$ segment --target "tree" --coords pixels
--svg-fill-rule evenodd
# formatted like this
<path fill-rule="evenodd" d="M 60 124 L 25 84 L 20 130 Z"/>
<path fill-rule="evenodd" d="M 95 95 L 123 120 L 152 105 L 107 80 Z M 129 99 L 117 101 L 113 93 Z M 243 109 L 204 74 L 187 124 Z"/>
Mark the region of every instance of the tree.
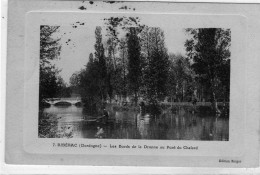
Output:
<path fill-rule="evenodd" d="M 111 17 L 104 19 L 106 26 L 106 36 L 108 37 L 107 44 L 107 64 L 110 68 L 108 68 L 108 72 L 107 77 L 108 77 L 107 84 L 108 91 L 110 98 L 114 94 L 120 97 L 120 99 L 122 95 L 125 98 L 127 94 L 127 88 L 129 91 L 128 84 L 129 84 L 127 75 L 128 73 L 128 59 L 127 53 L 128 55 L 127 42 L 127 35 L 131 27 L 135 27 L 136 31 L 139 33 L 142 28 L 142 25 L 140 25 L 140 19 L 137 17 Z M 112 69 L 111 62 L 113 66 Z"/>
<path fill-rule="evenodd" d="M 190 101 L 192 97 L 196 87 L 194 81 L 194 73 L 191 69 L 189 60 L 183 56 L 179 54 L 178 55 L 170 54 L 170 61 L 168 81 L 168 88 L 171 88 L 167 91 L 169 92 L 171 97 L 175 97 L 179 101 Z"/>
<path fill-rule="evenodd" d="M 114 48 L 111 42 L 110 37 L 107 42 L 107 48 L 106 46 L 107 54 L 106 61 L 107 73 L 107 77 L 106 81 L 107 91 L 109 98 L 111 104 L 111 102 L 113 97 L 113 93 L 114 89 L 112 82 L 113 77 L 113 73 L 115 69 L 115 65 L 117 64 L 113 64 Z"/>
<path fill-rule="evenodd" d="M 98 69 L 98 78 L 100 94 L 102 101 L 106 99 L 106 93 L 107 95 L 106 86 L 106 72 L 107 74 L 106 62 L 104 52 L 104 48 L 102 42 L 102 36 L 101 32 L 102 30 L 100 26 L 97 26 L 95 32 L 96 42 L 94 48 L 95 46 L 95 63 L 97 63 Z"/>
<path fill-rule="evenodd" d="M 58 76 L 57 79 L 56 83 L 57 83 L 58 90 L 56 96 L 57 97 L 70 97 L 71 95 L 71 88 L 69 87 L 68 86 L 64 81 L 61 76 Z"/>
<path fill-rule="evenodd" d="M 119 61 L 118 67 L 121 67 L 122 73 L 121 72 L 122 80 L 123 80 L 122 83 L 122 89 L 123 87 L 122 91 L 123 99 L 125 102 L 127 95 L 127 81 L 126 77 L 128 72 L 127 71 L 127 59 L 128 55 L 127 44 L 126 40 L 123 37 L 121 40 L 120 38 L 119 49 L 119 54 L 121 55 L 119 55 L 121 59 Z"/>
<path fill-rule="evenodd" d="M 80 78 L 82 77 L 80 77 L 83 70 L 76 72 L 72 74 L 72 77 L 71 75 L 69 82 L 70 80 L 70 86 L 72 94 L 79 94 L 81 93 L 80 82 Z"/>
<path fill-rule="evenodd" d="M 142 73 L 141 77 L 140 92 L 141 95 L 146 98 L 148 93 L 147 82 L 146 83 L 146 78 L 149 73 L 149 61 L 151 58 L 151 53 L 152 49 L 151 44 L 152 43 L 151 38 L 151 28 L 147 26 L 144 26 L 140 34 L 141 55 L 141 69 Z"/>
<path fill-rule="evenodd" d="M 183 56 L 179 54 L 177 55 L 173 54 L 169 54 L 169 71 L 167 85 L 167 90 L 168 94 L 171 99 L 171 101 L 175 100 L 182 101 L 190 101 L 192 95 L 193 83 L 193 76 L 192 78 L 193 73 L 191 70 L 189 60 Z"/>
<path fill-rule="evenodd" d="M 60 55 L 60 53 L 61 47 L 59 43 L 60 39 L 54 39 L 51 35 L 58 31 L 59 27 L 60 26 L 55 26 L 41 25 L 40 28 L 40 66 L 44 67 L 45 66 L 50 64 L 50 60 L 58 59 Z"/>
<path fill-rule="evenodd" d="M 70 85 L 71 87 L 75 87 L 75 88 L 79 86 L 80 84 L 80 77 L 79 76 L 80 72 L 75 72 L 75 74 L 74 72 L 70 78 Z"/>
<path fill-rule="evenodd" d="M 199 77 L 199 81 L 205 85 L 210 91 L 212 106 L 214 110 L 218 113 L 220 112 L 218 108 L 217 102 L 217 98 L 221 96 L 221 92 L 225 92 L 225 96 L 227 97 L 229 93 L 229 88 L 230 66 L 230 52 L 229 50 L 231 38 L 230 29 L 212 28 L 201 28 L 197 29 L 185 29 L 191 35 L 191 39 L 187 40 L 185 44 L 188 57 L 193 61 L 192 67 L 195 72 Z"/>
<path fill-rule="evenodd" d="M 58 75 L 59 71 L 58 70 L 55 66 L 51 64 L 51 60 L 57 59 L 59 58 L 61 46 L 60 47 L 59 40 L 61 39 L 55 39 L 53 38 L 53 34 L 58 31 L 59 27 L 57 26 L 51 26 L 44 25 L 40 26 L 40 74 L 39 95 L 39 102 L 42 103 L 45 98 L 51 98 L 56 96 L 59 89 L 58 82 Z"/>
<path fill-rule="evenodd" d="M 165 48 L 164 37 L 164 32 L 159 28 L 151 28 L 149 31 L 150 39 L 149 44 L 149 48 L 148 52 L 149 54 L 147 67 L 145 71 L 144 82 L 145 80 L 146 91 L 145 98 L 147 99 L 149 103 L 155 105 L 166 97 L 167 91 L 166 86 L 168 75 L 169 62 L 168 58 L 167 49 Z"/>
<path fill-rule="evenodd" d="M 127 39 L 128 53 L 128 74 L 129 90 L 134 93 L 134 97 L 135 105 L 137 105 L 138 96 L 137 95 L 140 87 L 141 75 L 141 54 L 140 52 L 141 50 L 138 36 L 137 35 L 137 28 L 133 28 L 133 27 L 129 29 L 128 40 Z"/>
<path fill-rule="evenodd" d="M 52 98 L 55 97 L 58 91 L 57 76 L 57 72 L 59 71 L 52 66 L 45 67 L 40 67 L 40 76 L 39 93 L 39 100 L 40 104 L 42 103 L 44 99 L 48 98 Z"/>
<path fill-rule="evenodd" d="M 101 100 L 102 100 L 100 92 L 100 70 L 99 63 L 97 59 L 93 60 L 93 54 L 90 54 L 89 57 L 89 61 L 86 66 L 85 69 L 80 72 L 80 86 L 81 92 L 80 90 L 82 100 L 87 110 L 90 114 L 95 114 L 101 106 L 102 102 Z"/>
<path fill-rule="evenodd" d="M 174 60 L 170 60 L 169 69 L 169 71 L 167 83 L 167 93 L 169 97 L 171 102 L 174 102 L 175 97 L 176 99 L 177 93 L 177 77 L 175 73 L 175 68 L 173 62 L 173 61 Z M 168 57 L 171 59 L 171 55 Z"/>

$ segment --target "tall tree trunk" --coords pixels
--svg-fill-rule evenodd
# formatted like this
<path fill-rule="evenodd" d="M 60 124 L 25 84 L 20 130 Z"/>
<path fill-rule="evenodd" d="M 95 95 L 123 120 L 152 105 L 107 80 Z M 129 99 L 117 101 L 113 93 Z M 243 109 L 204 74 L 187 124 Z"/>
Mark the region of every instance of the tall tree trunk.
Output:
<path fill-rule="evenodd" d="M 216 114 L 220 114 L 221 113 L 218 107 L 217 100 L 215 94 L 215 92 L 212 92 L 212 107 Z"/>
<path fill-rule="evenodd" d="M 116 64 L 115 51 L 113 47 L 113 65 L 115 71 L 116 69 Z"/>
<path fill-rule="evenodd" d="M 171 110 L 173 106 L 173 97 L 171 95 Z"/>
<path fill-rule="evenodd" d="M 135 90 L 135 98 L 134 96 L 135 100 L 135 106 L 137 106 L 137 100 L 138 102 L 137 96 L 137 92 Z"/>

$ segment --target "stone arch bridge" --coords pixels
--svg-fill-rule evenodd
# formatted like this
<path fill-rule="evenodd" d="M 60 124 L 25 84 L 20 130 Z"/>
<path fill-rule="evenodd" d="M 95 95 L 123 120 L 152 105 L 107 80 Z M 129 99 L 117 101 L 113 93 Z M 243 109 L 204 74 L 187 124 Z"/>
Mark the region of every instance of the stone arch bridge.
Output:
<path fill-rule="evenodd" d="M 77 105 L 75 106 L 80 105 L 82 104 L 81 99 L 82 98 L 78 98 L 78 97 L 76 98 L 49 98 L 45 99 L 45 102 L 51 105 Z"/>

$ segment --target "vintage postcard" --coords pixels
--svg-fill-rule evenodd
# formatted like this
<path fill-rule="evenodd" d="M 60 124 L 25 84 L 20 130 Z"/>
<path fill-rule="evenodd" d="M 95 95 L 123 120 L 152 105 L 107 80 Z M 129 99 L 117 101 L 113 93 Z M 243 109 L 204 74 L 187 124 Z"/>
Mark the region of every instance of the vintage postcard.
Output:
<path fill-rule="evenodd" d="M 82 160 L 90 158 L 96 161 L 100 156 L 106 159 L 98 163 L 87 161 L 87 165 L 111 165 L 105 161 L 109 157 L 117 156 L 122 158 L 122 162 L 116 165 L 136 165 L 144 159 L 139 165 L 164 166 L 205 166 L 228 167 L 243 167 L 253 165 L 255 161 L 245 159 L 245 129 L 246 125 L 245 110 L 245 80 L 245 55 L 247 27 L 247 17 L 237 14 L 198 14 L 144 11 L 137 11 L 132 7 L 122 2 L 121 6 L 132 11 L 119 12 L 86 10 L 96 4 L 111 5 L 116 2 L 100 2 L 84 1 L 78 12 L 69 11 L 29 11 L 25 16 L 24 100 L 23 131 L 23 148 L 26 153 L 31 154 L 59 155 L 82 156 Z M 130 160 L 138 159 L 136 163 L 125 163 L 128 156 L 134 156 Z M 156 157 L 161 161 L 151 161 Z"/>
<path fill-rule="evenodd" d="M 233 94 L 237 92 L 232 87 L 232 78 L 234 83 L 236 76 L 231 76 L 231 64 L 234 72 L 237 65 L 235 60 L 231 61 L 231 57 L 236 55 L 237 49 L 233 43 L 237 40 L 243 42 L 243 38 L 239 35 L 239 30 L 243 33 L 243 26 L 237 26 L 244 22 L 244 18 L 239 16 L 213 16 L 162 14 L 151 14 L 77 13 L 31 13 L 27 14 L 28 45 L 28 58 L 39 58 L 25 64 L 34 64 L 34 75 L 30 72 L 28 76 L 35 84 L 35 95 L 28 97 L 28 102 L 38 104 L 35 115 L 30 121 L 35 121 L 31 128 L 27 127 L 42 145 L 47 144 L 57 153 L 73 148 L 71 152 L 79 152 L 86 148 L 92 150 L 89 154 L 110 152 L 114 154 L 113 148 L 121 154 L 150 154 L 151 151 L 160 154 L 178 154 L 182 152 L 191 153 L 201 153 L 203 146 L 223 147 L 231 153 L 238 154 L 239 149 L 227 149 L 228 144 L 242 138 L 229 130 L 245 125 L 235 120 L 243 120 L 241 113 L 234 118 L 230 117 L 230 112 L 234 106 L 231 102 L 235 100 L 243 102 L 240 97 Z M 163 18 L 168 20 L 159 21 Z"/>

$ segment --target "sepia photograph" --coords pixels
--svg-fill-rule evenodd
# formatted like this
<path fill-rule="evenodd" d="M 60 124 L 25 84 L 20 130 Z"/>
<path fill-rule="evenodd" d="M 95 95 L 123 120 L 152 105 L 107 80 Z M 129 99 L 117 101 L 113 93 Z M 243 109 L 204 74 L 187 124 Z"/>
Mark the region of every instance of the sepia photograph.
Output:
<path fill-rule="evenodd" d="M 38 138 L 75 138 L 166 140 L 229 141 L 229 120 L 230 84 L 231 28 L 184 28 L 175 23 L 166 20 L 150 22 L 149 15 L 136 15 L 110 14 L 103 16 L 94 16 L 91 23 L 86 20 L 76 20 L 69 25 L 61 25 L 45 24 L 40 26 L 40 36 L 39 89 L 38 134 Z"/>

